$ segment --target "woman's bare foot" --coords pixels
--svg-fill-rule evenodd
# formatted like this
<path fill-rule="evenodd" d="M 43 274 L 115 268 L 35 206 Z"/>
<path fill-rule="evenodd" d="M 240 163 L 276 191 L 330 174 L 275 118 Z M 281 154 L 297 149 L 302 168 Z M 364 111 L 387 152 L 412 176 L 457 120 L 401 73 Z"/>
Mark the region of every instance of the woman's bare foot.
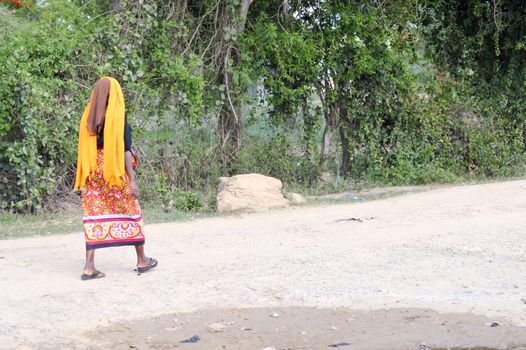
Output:
<path fill-rule="evenodd" d="M 105 276 L 105 274 L 99 271 L 95 268 L 94 262 L 94 258 L 95 250 L 91 249 L 90 250 L 86 250 L 86 262 L 81 277 L 84 281 L 86 279 L 101 278 Z"/>
<path fill-rule="evenodd" d="M 93 279 L 102 278 L 106 276 L 103 272 L 96 270 L 93 273 L 89 274 L 83 273 L 81 276 L 81 280 L 88 280 Z"/>
<path fill-rule="evenodd" d="M 144 245 L 137 245 L 139 246 L 135 246 L 137 257 L 137 271 L 140 272 L 144 272 L 149 270 L 157 266 L 158 262 L 157 260 L 146 256 L 144 250 Z"/>
<path fill-rule="evenodd" d="M 152 258 L 146 258 L 146 263 L 138 263 L 137 266 L 137 271 L 140 273 L 142 273 L 154 268 L 155 267 L 158 265 L 158 261 L 156 259 Z"/>

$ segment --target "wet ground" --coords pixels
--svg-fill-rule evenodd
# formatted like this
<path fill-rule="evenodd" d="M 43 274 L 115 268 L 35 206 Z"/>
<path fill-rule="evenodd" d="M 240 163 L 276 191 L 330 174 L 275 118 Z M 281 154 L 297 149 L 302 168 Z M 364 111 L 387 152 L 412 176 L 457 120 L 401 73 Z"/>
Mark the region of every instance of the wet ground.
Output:
<path fill-rule="evenodd" d="M 412 349 L 416 350 L 461 349 L 485 350 L 492 349 L 526 350 L 526 332 L 526 328 L 513 326 L 502 320 L 495 320 L 466 313 L 450 314 L 441 314 L 428 309 L 401 309 L 361 311 L 340 308 L 334 309 L 321 309 L 309 307 L 292 307 L 286 308 L 220 309 L 158 316 L 154 318 L 118 323 L 86 333 L 90 343 L 77 344 L 43 344 L 40 349 L 114 349 L 119 350 L 142 349 L 222 349 L 265 350 L 336 349 L 344 350 L 359 349 Z"/>

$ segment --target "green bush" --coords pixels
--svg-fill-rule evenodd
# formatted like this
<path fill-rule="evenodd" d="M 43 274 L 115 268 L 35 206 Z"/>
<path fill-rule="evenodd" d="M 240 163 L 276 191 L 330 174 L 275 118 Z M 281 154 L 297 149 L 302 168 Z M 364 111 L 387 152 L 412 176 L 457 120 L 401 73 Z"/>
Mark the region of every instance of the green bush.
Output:
<path fill-rule="evenodd" d="M 183 211 L 197 211 L 203 207 L 200 197 L 196 193 L 184 191 L 178 191 L 180 190 L 174 192 L 174 205 L 176 209 Z"/>
<path fill-rule="evenodd" d="M 235 30 L 240 1 L 197 1 L 191 6 L 178 6 L 174 1 L 142 1 L 96 2 L 57 0 L 19 12 L 0 8 L 0 73 L 0 211 L 35 212 L 44 208 L 46 200 L 71 191 L 75 175 L 78 123 L 94 82 L 103 74 L 115 75 L 122 83 L 127 115 L 133 130 L 134 147 L 141 160 L 137 172 L 143 200 L 182 210 L 197 210 L 205 204 L 213 208 L 218 177 L 251 172 L 277 177 L 289 188 L 314 187 L 322 172 L 330 171 L 336 178 L 322 190 L 339 191 L 346 183 L 359 182 L 401 184 L 451 182 L 461 178 L 510 176 L 524 173 L 526 125 L 526 97 L 524 65 L 524 44 L 514 2 L 507 0 L 492 7 L 471 0 L 458 6 L 446 1 L 414 8 L 412 2 L 387 2 L 381 8 L 374 2 L 319 1 L 291 2 L 293 16 L 282 21 L 278 15 L 280 2 L 252 2 L 244 31 Z M 228 135 L 220 134 L 219 111 L 231 110 L 236 114 L 233 128 L 243 129 L 239 139 L 236 134 L 232 154 L 225 157 Z M 320 145 L 323 130 L 332 132 L 332 153 L 321 155 Z M 456 23 L 457 11 L 466 11 L 467 20 Z M 422 24 L 417 22 L 421 11 L 429 10 Z M 231 88 L 224 85 L 230 75 Z"/>
<path fill-rule="evenodd" d="M 0 209 L 10 209 L 16 211 L 37 211 L 41 209 L 45 198 L 57 190 L 71 185 L 76 155 L 76 130 L 78 122 L 79 101 L 83 97 L 73 92 L 77 89 L 71 81 L 67 82 L 72 63 L 69 58 L 72 54 L 75 43 L 75 38 L 63 39 L 58 34 L 51 36 L 38 32 L 30 34 L 13 32 L 1 42 L 0 51 L 0 124 Z"/>

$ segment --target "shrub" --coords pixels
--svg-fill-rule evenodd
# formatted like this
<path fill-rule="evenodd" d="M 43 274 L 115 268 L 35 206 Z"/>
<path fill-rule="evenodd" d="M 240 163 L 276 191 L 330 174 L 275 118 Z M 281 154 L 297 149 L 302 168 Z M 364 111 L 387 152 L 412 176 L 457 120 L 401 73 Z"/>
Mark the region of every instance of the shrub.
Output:
<path fill-rule="evenodd" d="M 183 211 L 196 211 L 202 208 L 203 206 L 199 196 L 195 193 L 191 192 L 176 190 L 173 195 L 174 199 L 174 205 L 176 209 Z"/>

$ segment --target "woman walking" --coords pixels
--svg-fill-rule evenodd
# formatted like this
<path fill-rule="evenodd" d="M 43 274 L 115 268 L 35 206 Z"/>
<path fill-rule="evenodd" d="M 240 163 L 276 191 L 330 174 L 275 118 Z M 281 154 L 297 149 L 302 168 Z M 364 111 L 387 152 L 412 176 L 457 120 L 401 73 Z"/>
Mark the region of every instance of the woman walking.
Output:
<path fill-rule="evenodd" d="M 86 280 L 104 277 L 104 273 L 96 269 L 94 262 L 95 249 L 113 246 L 134 245 L 137 253 L 137 270 L 140 274 L 157 266 L 157 260 L 147 257 L 144 252 L 143 218 L 138 200 L 139 192 L 134 173 L 135 158 L 131 149 L 131 130 L 125 116 L 125 104 L 119 81 L 110 77 L 103 77 L 95 83 L 90 100 L 85 109 L 80 122 L 79 134 L 77 170 L 75 190 L 82 190 L 82 203 L 84 230 L 86 246 L 86 263 L 80 279 Z"/>

